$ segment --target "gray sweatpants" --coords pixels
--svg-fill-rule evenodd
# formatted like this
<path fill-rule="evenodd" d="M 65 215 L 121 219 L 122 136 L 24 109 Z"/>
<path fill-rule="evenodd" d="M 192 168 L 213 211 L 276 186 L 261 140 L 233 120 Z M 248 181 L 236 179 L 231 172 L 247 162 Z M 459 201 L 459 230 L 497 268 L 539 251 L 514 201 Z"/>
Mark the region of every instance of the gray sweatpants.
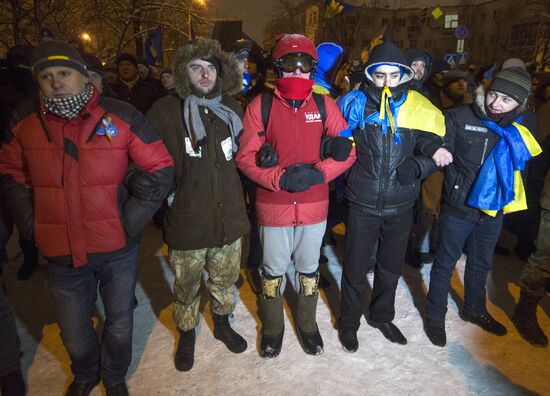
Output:
<path fill-rule="evenodd" d="M 285 285 L 285 274 L 290 263 L 294 263 L 297 278 L 298 273 L 306 274 L 310 274 L 318 270 L 319 264 L 320 250 L 327 223 L 326 220 L 320 223 L 306 226 L 272 227 L 259 225 L 259 230 L 260 238 L 263 249 L 263 261 L 260 268 L 262 272 L 272 277 L 283 276 L 283 283 L 281 287 L 281 294 L 283 293 Z"/>

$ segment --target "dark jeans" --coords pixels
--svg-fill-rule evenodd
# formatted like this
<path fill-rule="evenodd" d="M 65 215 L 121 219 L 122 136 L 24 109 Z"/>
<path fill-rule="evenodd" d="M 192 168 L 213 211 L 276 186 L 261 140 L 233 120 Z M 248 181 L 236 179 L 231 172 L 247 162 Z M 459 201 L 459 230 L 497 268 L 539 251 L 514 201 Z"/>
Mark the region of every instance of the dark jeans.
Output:
<path fill-rule="evenodd" d="M 407 244 L 412 224 L 413 210 L 411 209 L 397 216 L 378 216 L 370 215 L 350 206 L 349 215 L 346 232 L 345 258 L 343 267 L 340 316 L 339 323 L 340 328 L 358 331 L 361 317 L 364 311 L 365 294 L 368 286 L 367 274 L 368 268 L 368 262 L 376 246 L 377 241 L 379 242 L 376 258 L 372 298 L 369 310 L 369 317 L 375 321 L 384 322 L 390 322 L 394 319 L 395 311 L 394 305 L 396 289 L 403 270 Z"/>
<path fill-rule="evenodd" d="M 13 313 L 8 304 L 2 282 L 0 280 L 0 376 L 5 375 L 15 370 L 20 368 L 21 347 L 19 338 Z"/>
<path fill-rule="evenodd" d="M 130 250 L 105 259 L 93 261 L 79 268 L 48 263 L 48 285 L 55 303 L 57 318 L 61 331 L 61 336 L 72 362 L 71 368 L 77 382 L 88 382 L 101 377 L 105 385 L 109 386 L 124 381 L 131 359 L 132 346 L 133 316 L 135 305 L 135 291 L 137 276 L 139 245 Z M 94 313 L 98 287 L 105 310 L 105 320 L 100 344 L 91 318 Z"/>
<path fill-rule="evenodd" d="M 494 249 L 501 231 L 504 216 L 490 217 L 485 215 L 479 222 L 467 221 L 442 212 L 440 219 L 440 239 L 438 248 L 431 271 L 429 289 L 426 303 L 427 315 L 434 320 L 443 321 L 447 310 L 447 302 L 451 279 L 453 270 L 463 251 L 466 253 L 467 257 L 464 278 L 464 311 L 470 314 L 477 315 L 486 313 L 486 283 L 487 277 L 492 267 Z"/>

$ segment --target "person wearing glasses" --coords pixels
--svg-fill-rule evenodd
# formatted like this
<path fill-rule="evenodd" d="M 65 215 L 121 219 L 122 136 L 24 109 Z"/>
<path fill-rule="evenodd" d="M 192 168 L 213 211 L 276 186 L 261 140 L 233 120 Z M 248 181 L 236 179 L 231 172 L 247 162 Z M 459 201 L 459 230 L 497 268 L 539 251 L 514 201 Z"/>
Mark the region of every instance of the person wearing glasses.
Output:
<path fill-rule="evenodd" d="M 320 249 L 326 226 L 329 190 L 328 183 L 351 166 L 355 159 L 351 140 L 339 136 L 339 131 L 346 129 L 347 125 L 331 97 L 312 94 L 313 74 L 319 56 L 312 41 L 300 34 L 286 34 L 278 37 L 272 52 L 277 77 L 274 92 L 265 92 L 254 99 L 247 108 L 243 121 L 243 131 L 236 160 L 241 171 L 258 185 L 256 196 L 256 208 L 263 251 L 263 260 L 260 268 L 261 280 L 261 293 L 259 297 L 259 310 L 262 323 L 260 357 L 271 358 L 278 356 L 281 350 L 284 328 L 283 300 L 282 296 L 285 286 L 285 274 L 290 263 L 294 263 L 298 291 L 296 321 L 297 331 L 302 347 L 307 354 L 318 355 L 323 352 L 323 343 L 316 321 L 316 310 L 318 291 Z"/>

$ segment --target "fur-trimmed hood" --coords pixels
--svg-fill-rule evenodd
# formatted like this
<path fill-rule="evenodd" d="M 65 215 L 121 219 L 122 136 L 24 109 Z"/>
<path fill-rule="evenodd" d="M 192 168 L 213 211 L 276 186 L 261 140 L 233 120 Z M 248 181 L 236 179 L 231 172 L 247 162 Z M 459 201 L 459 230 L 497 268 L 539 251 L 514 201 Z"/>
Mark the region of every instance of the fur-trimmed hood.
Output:
<path fill-rule="evenodd" d="M 209 39 L 198 39 L 184 45 L 177 50 L 172 68 L 175 82 L 176 91 L 182 99 L 194 93 L 187 72 L 187 66 L 190 61 L 194 59 L 202 59 L 215 58 L 219 60 L 221 66 L 217 83 L 221 86 L 221 95 L 232 95 L 240 92 L 242 88 L 241 83 L 242 78 L 238 68 L 237 60 L 233 54 L 222 51 L 219 41 Z"/>
<path fill-rule="evenodd" d="M 483 85 L 481 83 L 474 92 L 474 101 L 476 106 L 478 110 L 485 118 L 489 118 L 487 115 L 485 108 L 485 99 L 486 91 Z M 523 113 L 526 108 L 527 104 L 527 99 L 515 110 L 515 114 L 514 118 Z"/>

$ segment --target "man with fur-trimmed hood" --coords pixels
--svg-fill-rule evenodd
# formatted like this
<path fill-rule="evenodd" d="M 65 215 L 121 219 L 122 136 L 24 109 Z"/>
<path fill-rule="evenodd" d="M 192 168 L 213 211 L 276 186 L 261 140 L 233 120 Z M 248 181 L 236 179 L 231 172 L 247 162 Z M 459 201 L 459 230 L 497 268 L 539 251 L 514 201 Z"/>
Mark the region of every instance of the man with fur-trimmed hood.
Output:
<path fill-rule="evenodd" d="M 215 338 L 220 340 L 234 353 L 243 352 L 247 347 L 246 341 L 230 327 L 228 319 L 235 307 L 233 292 L 234 284 L 239 275 L 242 237 L 250 230 L 239 177 L 234 160 L 239 135 L 242 129 L 240 104 L 230 96 L 241 90 L 241 81 L 236 59 L 231 55 L 222 51 L 217 40 L 202 39 L 190 42 L 178 49 L 173 66 L 177 95 L 166 96 L 154 104 L 147 116 L 159 132 L 175 162 L 176 175 L 173 193 L 168 198 L 168 207 L 164 217 L 163 238 L 169 249 L 169 262 L 175 273 L 175 306 L 173 314 L 180 336 L 175 357 L 175 367 L 181 371 L 190 371 L 194 362 L 195 328 L 199 324 L 200 286 L 202 269 L 209 271 L 208 288 L 212 303 Z"/>
<path fill-rule="evenodd" d="M 508 330 L 490 315 L 486 306 L 486 280 L 492 266 L 494 249 L 502 228 L 503 214 L 526 209 L 525 195 L 520 172 L 531 157 L 540 153 L 540 148 L 523 121 L 523 117 L 531 85 L 530 75 L 520 67 L 501 70 L 492 80 L 486 91 L 482 85 L 478 86 L 474 103 L 454 108 L 446 112 L 446 131 L 443 148 L 453 153 L 453 163 L 445 168 L 439 225 L 440 240 L 430 275 L 430 281 L 426 304 L 427 317 L 425 328 L 428 337 L 434 345 L 442 346 L 446 345 L 445 319 L 452 272 L 463 251 L 467 253 L 464 280 L 464 306 L 458 314 L 464 321 L 468 321 L 497 336 L 504 336 Z"/>

